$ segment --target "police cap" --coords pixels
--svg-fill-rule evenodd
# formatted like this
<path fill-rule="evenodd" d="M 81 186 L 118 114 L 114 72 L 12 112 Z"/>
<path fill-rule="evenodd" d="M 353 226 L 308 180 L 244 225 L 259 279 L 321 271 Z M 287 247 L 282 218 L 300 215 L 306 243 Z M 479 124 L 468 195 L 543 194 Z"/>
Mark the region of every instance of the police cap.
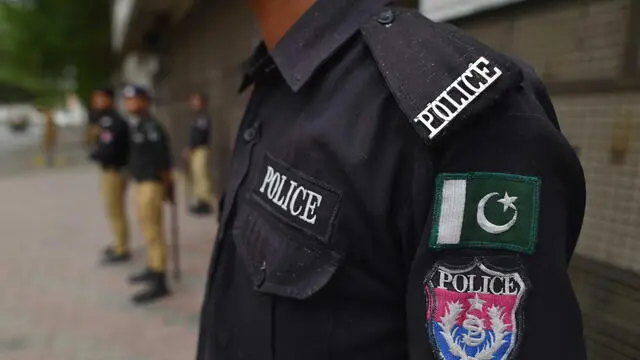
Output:
<path fill-rule="evenodd" d="M 143 98 L 147 100 L 150 100 L 150 95 L 148 91 L 144 88 L 139 86 L 133 85 L 126 85 L 123 90 L 123 94 L 124 98 L 131 98 L 138 97 Z"/>

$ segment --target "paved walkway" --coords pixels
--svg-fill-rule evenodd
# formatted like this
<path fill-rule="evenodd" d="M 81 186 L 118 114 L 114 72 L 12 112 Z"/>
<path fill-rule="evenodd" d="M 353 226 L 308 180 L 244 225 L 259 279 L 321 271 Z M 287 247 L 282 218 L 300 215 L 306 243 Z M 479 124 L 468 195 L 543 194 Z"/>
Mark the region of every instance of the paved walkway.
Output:
<path fill-rule="evenodd" d="M 182 283 L 172 285 L 174 296 L 151 306 L 143 308 L 135 307 L 129 302 L 129 296 L 138 289 L 127 284 L 126 277 L 144 266 L 144 254 L 138 228 L 133 226 L 134 263 L 117 268 L 104 268 L 98 264 L 98 253 L 110 239 L 98 194 L 97 171 L 91 167 L 45 171 L 0 178 L 0 360 L 189 360 L 195 357 L 198 314 L 203 295 L 205 278 L 215 230 L 214 218 L 194 219 L 180 212 L 183 276 Z"/>

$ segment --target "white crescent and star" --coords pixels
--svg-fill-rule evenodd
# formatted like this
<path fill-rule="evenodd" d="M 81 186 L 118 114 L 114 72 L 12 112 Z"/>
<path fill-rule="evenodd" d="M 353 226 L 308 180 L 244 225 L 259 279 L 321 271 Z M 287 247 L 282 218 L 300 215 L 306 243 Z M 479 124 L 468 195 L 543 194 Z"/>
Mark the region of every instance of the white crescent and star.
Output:
<path fill-rule="evenodd" d="M 485 195 L 478 204 L 477 213 L 477 221 L 480 227 L 485 231 L 491 234 L 501 234 L 511 229 L 517 221 L 518 211 L 514 203 L 519 198 L 510 196 L 506 191 L 502 199 L 497 200 L 497 202 L 503 204 L 503 212 L 506 212 L 510 208 L 514 210 L 514 213 L 510 221 L 503 225 L 498 225 L 494 224 L 487 219 L 485 213 L 485 207 L 488 201 L 493 197 L 500 194 L 495 192 Z"/>

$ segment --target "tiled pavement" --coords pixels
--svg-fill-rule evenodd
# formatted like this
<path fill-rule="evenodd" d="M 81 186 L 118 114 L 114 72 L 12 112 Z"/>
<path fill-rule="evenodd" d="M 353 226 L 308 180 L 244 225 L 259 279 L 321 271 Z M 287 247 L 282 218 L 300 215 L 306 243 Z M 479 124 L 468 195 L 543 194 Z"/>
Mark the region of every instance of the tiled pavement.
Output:
<path fill-rule="evenodd" d="M 183 281 L 171 285 L 174 296 L 148 307 L 134 307 L 129 301 L 130 295 L 138 289 L 126 283 L 126 276 L 144 266 L 144 252 L 137 226 L 132 227 L 135 256 L 133 264 L 115 268 L 105 268 L 99 265 L 98 253 L 110 240 L 98 193 L 97 171 L 92 166 L 72 169 L 34 172 L 0 179 L 0 360 L 189 360 L 195 357 L 198 314 L 204 290 L 205 277 L 216 226 L 213 218 L 193 219 L 180 209 L 180 232 L 183 272 Z"/>
<path fill-rule="evenodd" d="M 98 252 L 110 240 L 98 193 L 97 171 L 91 167 L 44 170 L 0 178 L 0 360 L 192 360 L 195 356 L 198 314 L 203 294 L 205 278 L 216 225 L 213 218 L 195 219 L 179 211 L 183 281 L 172 284 L 174 295 L 159 303 L 145 308 L 133 307 L 128 298 L 136 289 L 126 283 L 126 276 L 144 266 L 144 252 L 138 230 L 133 221 L 132 229 L 135 260 L 133 264 L 117 268 L 103 268 L 98 263 Z M 637 342 L 640 293 L 638 276 L 606 267 L 593 261 L 575 258 L 571 272 L 574 285 L 584 313 L 585 329 L 592 359 L 621 360 L 639 359 L 640 351 Z"/>

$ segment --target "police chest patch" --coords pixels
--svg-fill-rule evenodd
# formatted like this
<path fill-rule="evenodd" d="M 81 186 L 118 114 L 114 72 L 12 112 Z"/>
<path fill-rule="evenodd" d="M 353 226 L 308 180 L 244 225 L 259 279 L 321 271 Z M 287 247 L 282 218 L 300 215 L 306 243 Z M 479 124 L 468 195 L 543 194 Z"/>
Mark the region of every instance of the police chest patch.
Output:
<path fill-rule="evenodd" d="M 293 226 L 327 243 L 338 211 L 341 197 L 340 192 L 328 185 L 322 183 L 298 171 L 266 154 L 264 158 L 263 165 L 252 192 L 253 198 L 267 210 Z"/>
<path fill-rule="evenodd" d="M 443 174 L 438 176 L 432 232 L 429 246 L 434 249 L 457 248 L 485 248 L 504 249 L 529 254 L 534 253 L 537 240 L 540 182 L 540 178 L 498 173 L 463 173 L 459 174 Z"/>
<path fill-rule="evenodd" d="M 196 126 L 201 129 L 205 129 L 208 128 L 208 122 L 207 118 L 201 117 L 202 118 L 198 118 L 196 122 Z"/>
<path fill-rule="evenodd" d="M 440 360 L 509 360 L 515 358 L 519 341 L 522 336 L 522 307 L 527 290 L 526 279 L 522 270 L 504 271 L 490 267 L 484 258 L 474 258 L 471 263 L 463 267 L 454 267 L 441 262 L 436 264 L 425 280 L 425 289 L 427 301 L 427 325 L 434 352 Z"/>
<path fill-rule="evenodd" d="M 110 117 L 105 116 L 105 117 L 100 118 L 99 123 L 102 127 L 108 127 L 112 125 L 113 121 Z"/>
<path fill-rule="evenodd" d="M 143 134 L 139 132 L 137 132 L 133 134 L 132 138 L 134 143 L 140 144 L 140 143 L 144 142 L 144 138 L 145 139 Z"/>

